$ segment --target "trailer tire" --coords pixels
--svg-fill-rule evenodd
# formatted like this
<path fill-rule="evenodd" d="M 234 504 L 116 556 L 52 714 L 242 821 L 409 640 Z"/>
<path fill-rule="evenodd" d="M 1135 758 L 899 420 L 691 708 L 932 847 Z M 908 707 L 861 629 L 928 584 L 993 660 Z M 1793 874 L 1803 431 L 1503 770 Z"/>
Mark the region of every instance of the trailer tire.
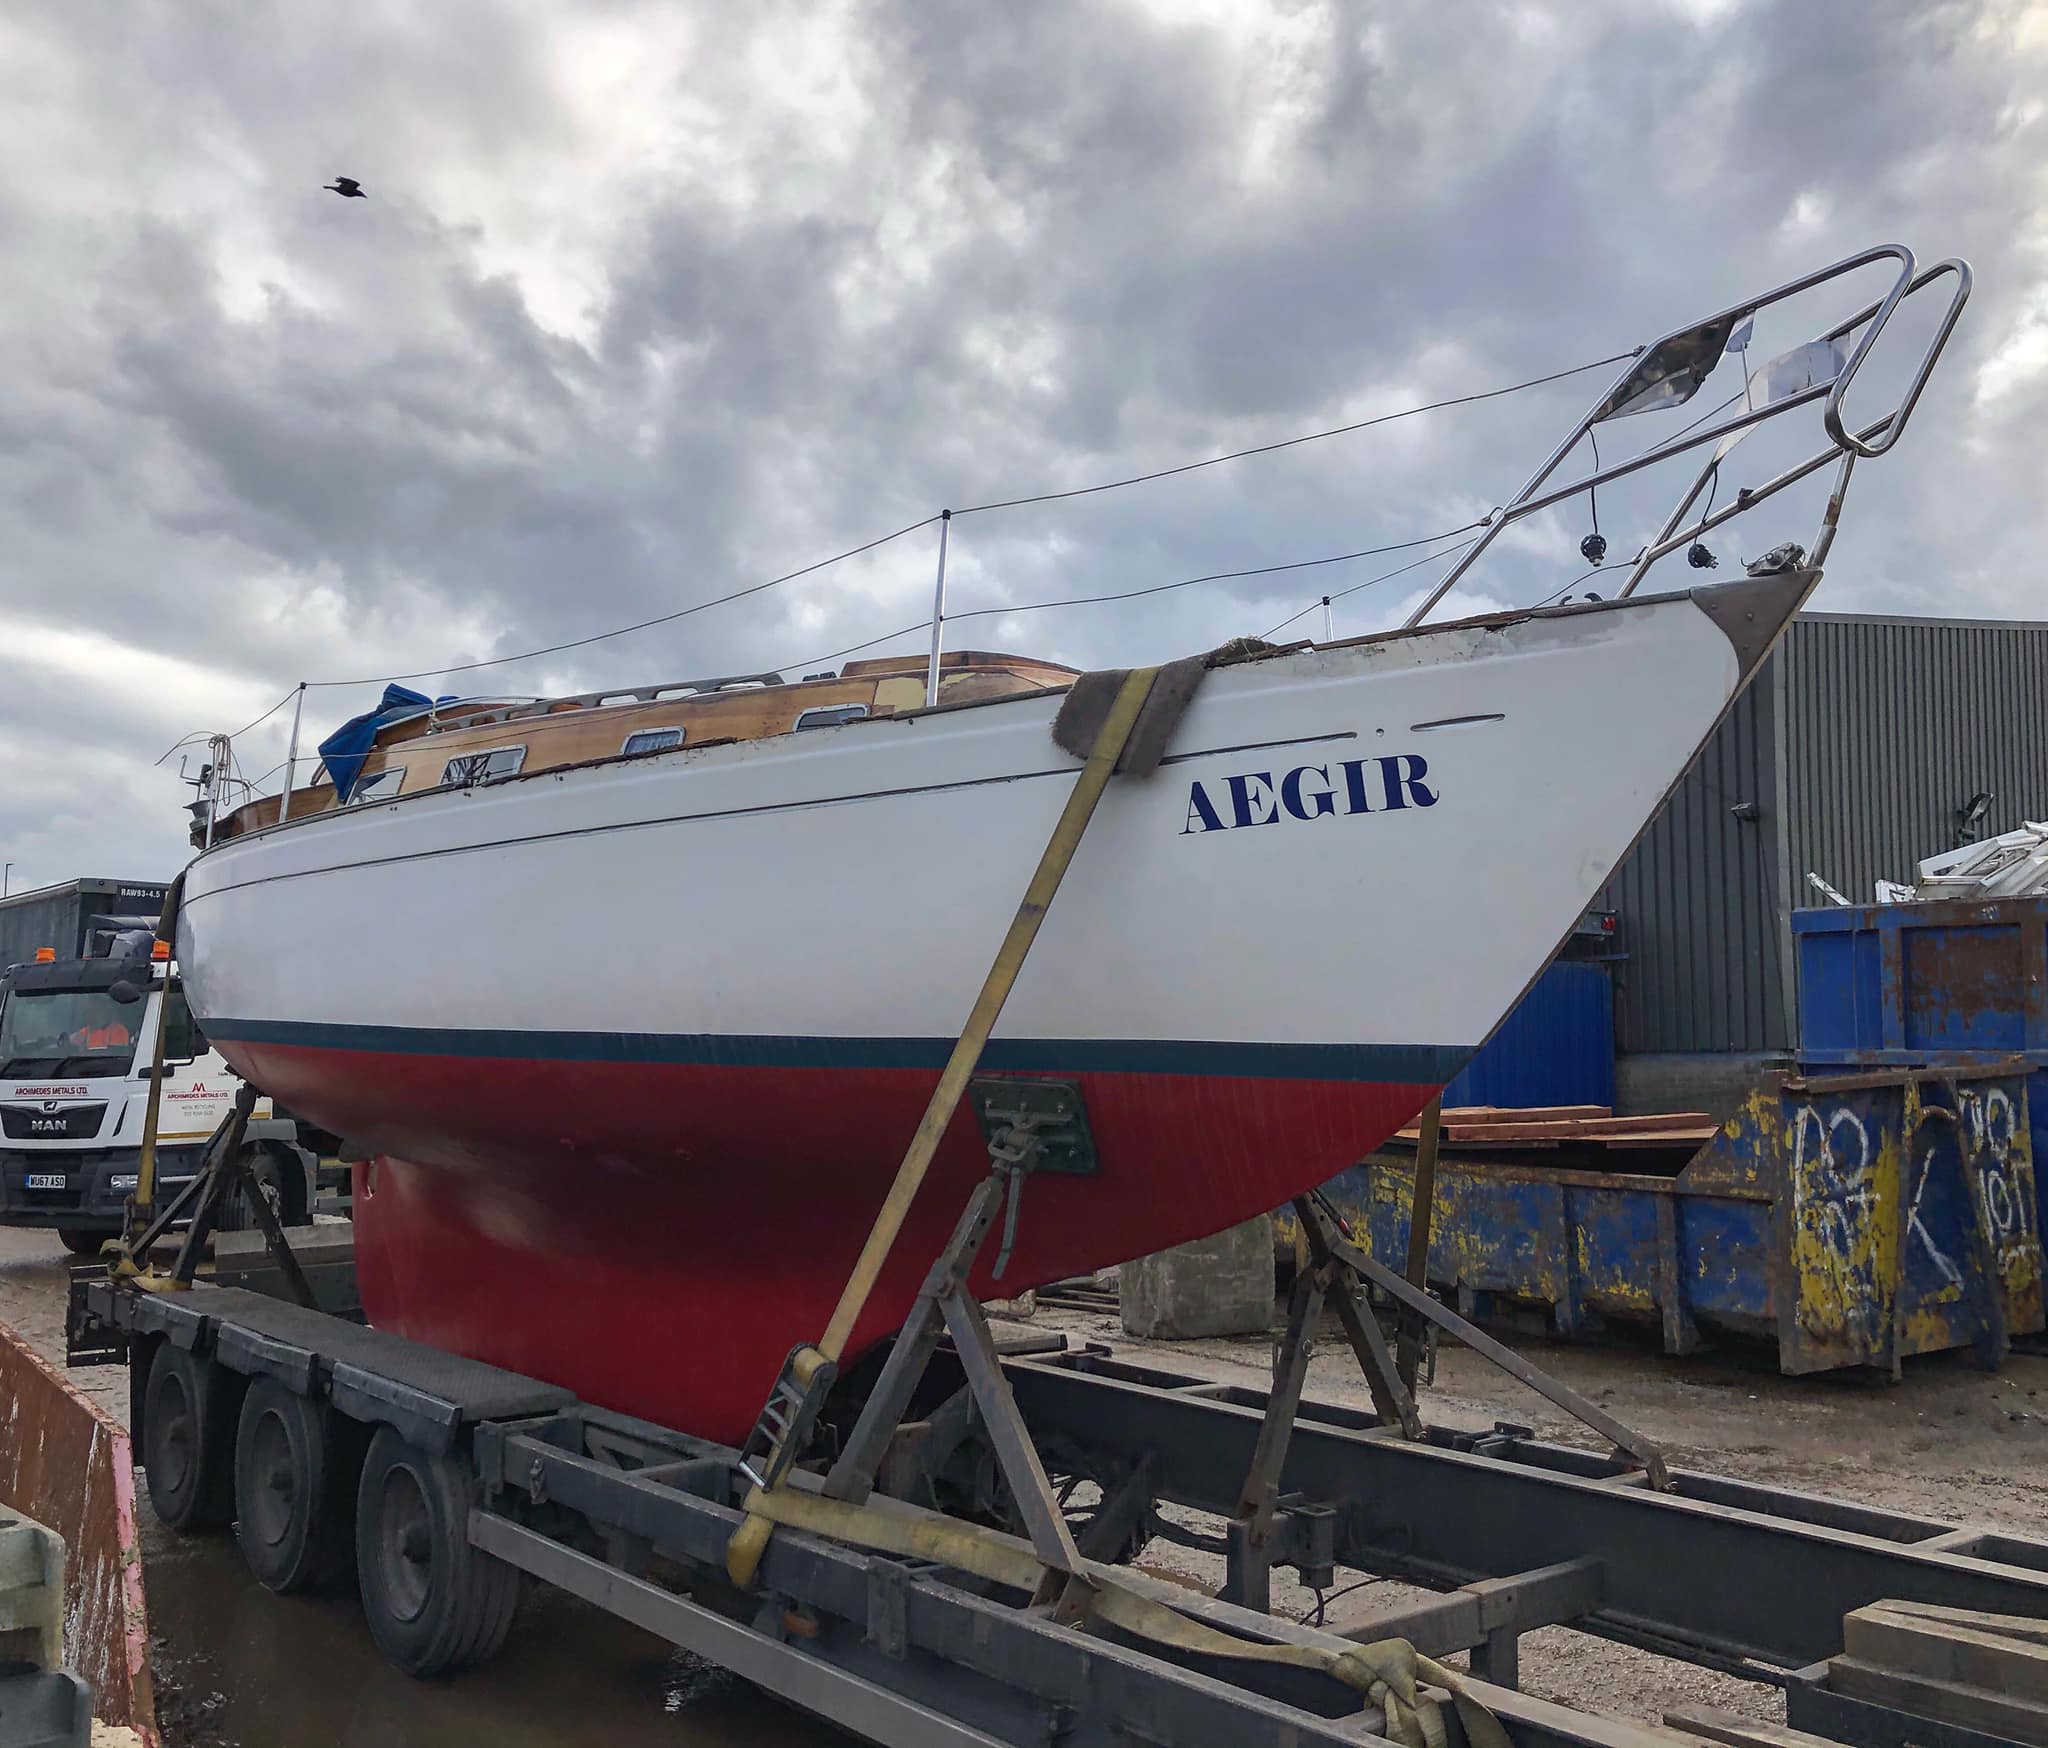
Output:
<path fill-rule="evenodd" d="M 244 1380 L 236 1373 L 164 1341 L 152 1359 L 145 1395 L 142 1454 L 151 1504 L 160 1520 L 173 1530 L 189 1532 L 226 1526 L 234 1512 L 234 1444 Z"/>
<path fill-rule="evenodd" d="M 385 1426 L 375 1433 L 364 1460 L 357 1497 L 356 1546 L 359 1588 L 370 1633 L 386 1656 L 409 1675 L 432 1676 L 485 1661 L 501 1648 L 513 1622 L 519 1595 L 519 1570 L 470 1545 L 467 1534 L 472 1482 L 470 1471 L 453 1456 L 427 1453 Z"/>
<path fill-rule="evenodd" d="M 358 1424 L 266 1377 L 250 1384 L 240 1412 L 235 1451 L 236 1536 L 246 1563 L 262 1584 L 280 1594 L 330 1587 L 348 1575 L 354 1554 L 353 1513 L 365 1439 Z"/>
<path fill-rule="evenodd" d="M 302 1226 L 309 1222 L 305 1177 L 295 1157 L 281 1149 L 257 1142 L 244 1148 L 241 1156 L 247 1183 L 238 1182 L 222 1204 L 218 1225 L 222 1230 L 255 1231 L 259 1224 L 249 1203 L 250 1185 L 268 1201 L 280 1227 Z"/>
<path fill-rule="evenodd" d="M 57 1228 L 57 1237 L 68 1252 L 75 1256 L 98 1257 L 111 1234 L 99 1231 L 67 1227 Z"/>

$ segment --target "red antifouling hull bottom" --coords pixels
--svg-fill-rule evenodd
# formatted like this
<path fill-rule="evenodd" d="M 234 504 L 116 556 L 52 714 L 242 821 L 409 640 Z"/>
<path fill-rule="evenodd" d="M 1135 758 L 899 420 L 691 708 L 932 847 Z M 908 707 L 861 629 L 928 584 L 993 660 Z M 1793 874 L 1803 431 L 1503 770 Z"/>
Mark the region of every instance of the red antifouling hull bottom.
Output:
<path fill-rule="evenodd" d="M 402 1147 L 356 1169 L 357 1262 L 366 1312 L 378 1327 L 568 1387 L 589 1402 L 732 1445 L 745 1438 L 789 1349 L 819 1338 L 937 1080 L 933 1070 L 485 1059 L 269 1045 L 248 1047 L 246 1070 L 288 1107 L 321 1111 L 375 1108 L 374 1147 L 402 1134 Z M 1440 1084 L 1118 1072 L 1076 1074 L 1100 1163 L 1095 1175 L 1032 1174 L 1022 1195 L 1015 1250 L 1001 1282 L 992 1281 L 993 1240 L 972 1282 L 979 1294 L 1005 1296 L 1213 1233 L 1274 1207 L 1342 1170 L 1417 1114 Z M 849 1361 L 896 1329 L 988 1160 L 975 1119 L 957 1116 L 849 1346 Z"/>

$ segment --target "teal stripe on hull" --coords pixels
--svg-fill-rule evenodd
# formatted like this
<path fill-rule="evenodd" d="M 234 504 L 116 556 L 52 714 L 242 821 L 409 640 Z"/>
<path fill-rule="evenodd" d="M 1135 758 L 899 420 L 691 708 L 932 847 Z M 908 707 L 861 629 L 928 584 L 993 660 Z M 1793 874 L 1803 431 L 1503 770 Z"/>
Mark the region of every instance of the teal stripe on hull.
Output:
<path fill-rule="evenodd" d="M 643 1063 L 745 1068 L 861 1070 L 940 1070 L 954 1042 L 940 1037 L 835 1037 L 543 1031 L 343 1025 L 289 1021 L 218 1019 L 207 1022 L 207 1033 L 220 1041 L 317 1049 L 494 1060 Z M 1149 1074 L 1441 1085 L 1453 1076 L 1473 1052 L 1459 1046 L 1286 1043 L 1191 1040 L 995 1039 L 986 1048 L 981 1065 L 992 1072 Z"/>

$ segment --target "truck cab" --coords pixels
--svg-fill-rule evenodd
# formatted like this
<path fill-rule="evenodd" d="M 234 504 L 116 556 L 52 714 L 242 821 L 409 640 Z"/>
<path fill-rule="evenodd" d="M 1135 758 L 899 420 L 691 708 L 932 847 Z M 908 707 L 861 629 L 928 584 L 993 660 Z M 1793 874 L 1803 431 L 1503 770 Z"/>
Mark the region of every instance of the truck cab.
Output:
<path fill-rule="evenodd" d="M 163 1083 L 157 1140 L 157 1203 L 160 1207 L 199 1171 L 207 1142 L 231 1108 L 239 1080 L 209 1045 L 186 1005 L 175 964 L 154 954 L 151 933 L 133 928 L 114 935 L 108 955 L 59 961 L 50 950 L 0 976 L 0 1225 L 54 1228 L 71 1251 L 87 1255 L 122 1230 L 126 1202 L 135 1191 L 159 1028 L 163 1028 Z M 246 1139 L 255 1181 L 285 1223 L 307 1219 L 315 1161 L 298 1143 L 294 1124 L 276 1117 L 265 1099 L 256 1105 Z M 228 1207 L 223 1225 L 248 1224 L 249 1210 Z"/>

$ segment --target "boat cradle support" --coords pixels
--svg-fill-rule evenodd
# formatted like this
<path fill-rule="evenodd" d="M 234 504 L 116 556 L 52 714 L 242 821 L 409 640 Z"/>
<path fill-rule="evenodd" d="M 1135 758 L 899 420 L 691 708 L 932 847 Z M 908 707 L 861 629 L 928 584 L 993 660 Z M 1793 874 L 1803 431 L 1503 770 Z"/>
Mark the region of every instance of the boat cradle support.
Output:
<path fill-rule="evenodd" d="M 1386 1717 L 1322 1671 L 1134 1640 L 1100 1616 L 1076 1628 L 1020 1591 L 933 1560 L 781 1525 L 750 1594 L 727 1584 L 722 1563 L 748 1491 L 735 1451 L 568 1400 L 566 1394 L 263 1295 L 199 1284 L 172 1296 L 102 1279 L 79 1282 L 81 1321 L 143 1354 L 164 1345 L 246 1378 L 261 1375 L 462 1462 L 474 1486 L 469 1543 L 871 1737 L 905 1748 L 939 1744 L 1354 1744 L 1387 1731 Z M 1804 1669 L 1841 1650 L 1844 1612 L 1884 1597 L 2048 1618 L 2048 1542 L 1981 1532 L 1675 1468 L 1659 1493 L 1625 1457 L 1547 1444 L 1512 1428 L 1477 1436 L 1434 1429 L 1413 1440 L 1361 1410 L 1302 1400 L 1276 1483 L 1273 1555 L 1318 1583 L 1337 1565 L 1446 1592 L 1319 1630 L 1118 1569 L 1121 1590 L 1167 1589 L 1178 1612 L 1249 1642 L 1294 1647 L 1323 1660 L 1356 1642 L 1404 1638 L 1427 1657 L 1474 1650 L 1471 1690 L 1520 1748 L 1646 1748 L 1670 1735 L 1526 1698 L 1513 1689 L 1519 1635 L 1558 1623 L 1797 1689 Z M 1085 1558 L 1111 1557 L 1167 1503 L 1232 1518 L 1266 1418 L 1267 1394 L 1150 1369 L 1030 1336 L 1006 1345 L 1001 1372 L 1050 1473 L 1103 1488 L 1093 1519 L 1075 1509 L 1071 1532 Z M 877 1516 L 928 1524 L 936 1514 L 877 1497 Z M 933 1359 L 940 1390 L 966 1380 L 944 1348 Z M 791 1494 L 818 1500 L 818 1477 L 800 1473 Z M 1447 1707 L 1452 1748 L 1467 1736 Z"/>

